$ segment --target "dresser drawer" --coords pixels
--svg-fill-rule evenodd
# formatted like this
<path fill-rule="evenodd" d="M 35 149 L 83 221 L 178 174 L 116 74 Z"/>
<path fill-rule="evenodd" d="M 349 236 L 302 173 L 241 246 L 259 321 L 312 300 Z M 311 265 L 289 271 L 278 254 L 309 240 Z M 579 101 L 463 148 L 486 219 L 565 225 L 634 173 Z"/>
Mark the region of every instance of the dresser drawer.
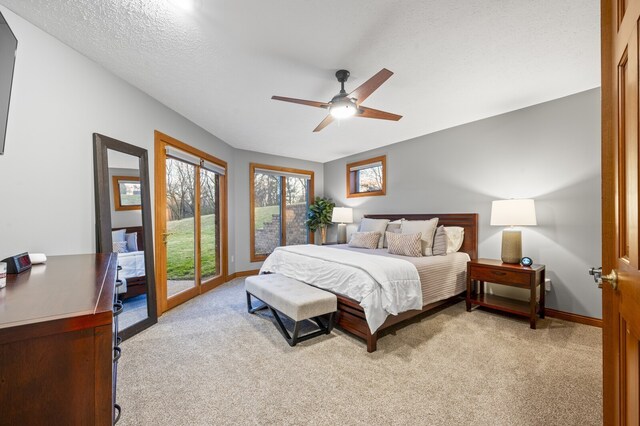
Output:
<path fill-rule="evenodd" d="M 527 288 L 530 284 L 532 278 L 531 274 L 513 271 L 503 270 L 492 268 L 486 268 L 473 265 L 470 271 L 470 278 L 474 280 L 497 283 L 503 283 L 513 285 L 520 285 Z"/>

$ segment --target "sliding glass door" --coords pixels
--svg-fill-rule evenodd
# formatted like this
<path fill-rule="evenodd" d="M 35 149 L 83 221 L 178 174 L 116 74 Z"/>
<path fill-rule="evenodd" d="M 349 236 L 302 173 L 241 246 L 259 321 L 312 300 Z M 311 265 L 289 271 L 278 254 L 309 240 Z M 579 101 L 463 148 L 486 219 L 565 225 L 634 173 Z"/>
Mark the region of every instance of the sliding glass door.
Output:
<path fill-rule="evenodd" d="M 226 163 L 158 132 L 156 138 L 156 218 L 157 239 L 156 243 L 158 258 L 156 263 L 159 291 L 162 295 L 161 312 L 171 308 L 199 294 L 224 282 L 226 271 Z"/>

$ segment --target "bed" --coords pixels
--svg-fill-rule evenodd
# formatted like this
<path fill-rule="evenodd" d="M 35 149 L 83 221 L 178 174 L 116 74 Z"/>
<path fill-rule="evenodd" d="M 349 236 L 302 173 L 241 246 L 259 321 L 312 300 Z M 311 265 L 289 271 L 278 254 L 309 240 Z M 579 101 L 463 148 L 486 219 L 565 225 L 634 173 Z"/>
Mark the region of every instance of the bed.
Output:
<path fill-rule="evenodd" d="M 145 268 L 144 245 L 143 226 L 133 227 L 113 228 L 113 231 L 125 229 L 127 233 L 137 233 L 137 251 L 118 254 L 118 265 L 122 267 L 119 273 L 119 277 L 125 278 L 127 283 L 127 290 L 123 297 L 124 300 L 146 293 L 146 275 Z"/>
<path fill-rule="evenodd" d="M 422 214 L 366 215 L 367 218 L 396 220 L 403 218 L 409 220 L 426 220 L 439 217 L 439 225 L 464 227 L 464 240 L 459 252 L 441 256 L 411 258 L 411 257 L 389 255 L 386 249 L 355 249 L 342 244 L 314 249 L 323 258 L 318 261 L 313 258 L 315 251 L 293 246 L 283 249 L 290 252 L 286 258 L 280 255 L 271 261 L 266 261 L 262 272 L 280 272 L 314 285 L 315 276 L 324 275 L 322 288 L 335 293 L 338 299 L 338 312 L 336 318 L 336 326 L 366 341 L 368 353 L 376 350 L 378 338 L 410 319 L 418 317 L 440 306 L 460 300 L 460 296 L 465 290 L 467 260 L 477 258 L 478 228 L 478 214 Z M 388 312 L 381 318 L 377 311 L 372 309 L 368 300 L 353 295 L 369 294 L 367 288 L 354 289 L 344 285 L 349 279 L 337 280 L 334 287 L 331 283 L 335 274 L 355 274 L 348 282 L 360 284 L 358 267 L 380 283 L 380 293 L 369 298 L 377 301 L 382 296 L 395 292 L 404 294 L 393 301 L 387 299 L 385 308 Z M 413 276 L 390 270 L 399 263 L 412 272 Z M 307 255 L 308 270 L 304 270 L 304 258 L 300 258 L 297 265 L 288 264 L 301 255 Z M 385 284 L 375 276 L 381 272 L 387 278 L 394 278 Z M 416 298 L 416 292 L 422 292 L 421 297 Z M 333 264 L 331 268 L 326 267 L 328 261 Z M 350 262 L 352 272 L 347 271 Z M 393 305 L 399 299 L 398 306 Z M 406 260 L 414 266 L 407 265 Z M 361 260 L 361 265 L 355 266 Z"/>

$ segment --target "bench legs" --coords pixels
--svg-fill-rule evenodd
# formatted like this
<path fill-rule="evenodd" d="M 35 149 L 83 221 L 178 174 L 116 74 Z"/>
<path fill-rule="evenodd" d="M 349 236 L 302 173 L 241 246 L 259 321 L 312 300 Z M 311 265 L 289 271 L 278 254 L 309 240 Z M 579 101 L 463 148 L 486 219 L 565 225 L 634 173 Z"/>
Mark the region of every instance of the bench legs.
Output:
<path fill-rule="evenodd" d="M 333 328 L 334 320 L 334 313 L 329 314 L 328 322 L 326 325 L 322 323 L 321 317 L 316 317 L 309 319 L 317 324 L 319 329 L 315 331 L 299 337 L 300 327 L 303 321 L 296 321 L 291 336 L 281 320 L 279 313 L 269 305 L 263 303 L 263 305 L 253 308 L 251 301 L 251 294 L 247 291 L 247 308 L 249 313 L 253 313 L 259 310 L 267 308 L 271 311 L 275 321 L 275 326 L 285 339 L 290 346 L 294 346 L 299 342 L 305 341 L 314 337 L 324 334 L 330 334 Z"/>

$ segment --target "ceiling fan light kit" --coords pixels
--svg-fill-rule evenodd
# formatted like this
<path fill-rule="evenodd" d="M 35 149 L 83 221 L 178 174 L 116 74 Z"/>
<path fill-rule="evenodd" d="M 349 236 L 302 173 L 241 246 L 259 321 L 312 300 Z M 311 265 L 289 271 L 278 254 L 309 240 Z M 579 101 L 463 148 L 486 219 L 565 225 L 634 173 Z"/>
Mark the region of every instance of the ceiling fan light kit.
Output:
<path fill-rule="evenodd" d="M 328 102 L 319 102 L 279 96 L 272 96 L 272 99 L 277 100 L 321 108 L 329 110 L 329 115 L 314 129 L 314 133 L 320 131 L 335 119 L 342 119 L 354 116 L 369 118 L 382 119 L 396 121 L 400 120 L 402 116 L 362 106 L 361 103 L 367 98 L 387 80 L 394 73 L 384 68 L 364 83 L 351 93 L 347 94 L 344 88 L 344 84 L 350 76 L 350 72 L 346 70 L 338 70 L 335 75 L 341 86 L 341 91 Z"/>

